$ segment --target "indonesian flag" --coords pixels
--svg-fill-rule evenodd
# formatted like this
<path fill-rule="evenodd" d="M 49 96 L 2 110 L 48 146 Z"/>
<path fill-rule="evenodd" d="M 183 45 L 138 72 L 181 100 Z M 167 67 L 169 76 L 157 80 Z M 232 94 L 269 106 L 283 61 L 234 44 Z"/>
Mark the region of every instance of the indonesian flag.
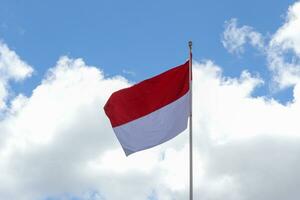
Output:
<path fill-rule="evenodd" d="M 190 110 L 189 74 L 189 61 L 184 64 L 173 68 L 159 75 L 141 82 L 128 88 L 122 89 L 113 93 L 108 100 L 104 108 L 105 112 L 109 119 L 116 135 L 124 151 L 127 156 L 133 153 L 156 146 L 173 138 L 186 129 Z"/>

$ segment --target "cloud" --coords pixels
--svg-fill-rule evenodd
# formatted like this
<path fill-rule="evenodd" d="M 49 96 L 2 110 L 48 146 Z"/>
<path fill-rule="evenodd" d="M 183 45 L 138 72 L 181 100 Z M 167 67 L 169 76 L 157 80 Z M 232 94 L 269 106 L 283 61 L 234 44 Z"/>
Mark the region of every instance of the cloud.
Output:
<path fill-rule="evenodd" d="M 287 14 L 285 23 L 282 25 L 272 37 L 269 43 L 267 54 L 269 66 L 270 70 L 274 73 L 274 79 L 278 84 L 280 88 L 285 88 L 299 83 L 300 71 L 300 32 L 298 27 L 300 26 L 300 2 L 296 2 L 294 5 L 290 6 Z"/>
<path fill-rule="evenodd" d="M 284 24 L 267 40 L 261 33 L 254 31 L 254 28 L 249 26 L 238 26 L 237 19 L 233 18 L 226 22 L 225 23 L 225 28 L 222 39 L 223 46 L 231 53 L 238 54 L 238 55 L 244 53 L 245 45 L 249 44 L 259 50 L 266 58 L 268 68 L 272 74 L 273 82 L 273 90 L 281 90 L 299 83 L 300 79 L 300 32 L 299 28 L 300 24 L 300 2 L 298 1 L 289 7 Z"/>
<path fill-rule="evenodd" d="M 225 48 L 231 53 L 239 54 L 244 53 L 244 45 L 248 43 L 249 43 L 253 46 L 260 49 L 263 49 L 264 43 L 264 41 L 262 35 L 254 30 L 251 26 L 246 26 L 238 27 L 238 23 L 237 25 L 238 20 L 234 18 L 233 18 L 228 21 L 225 22 L 225 30 L 222 37 L 222 43 Z"/>
<path fill-rule="evenodd" d="M 19 57 L 16 53 L 8 48 L 6 44 L 0 41 L 0 109 L 2 109 L 6 108 L 5 100 L 8 96 L 9 95 L 8 86 L 8 82 L 12 80 L 13 81 L 20 81 L 28 77 L 30 77 L 33 71 L 32 67 L 22 60 Z"/>
<path fill-rule="evenodd" d="M 124 69 L 122 71 L 123 74 L 132 76 L 136 76 L 136 73 L 133 71 L 128 70 Z"/>
<path fill-rule="evenodd" d="M 102 72 L 95 68 L 86 66 L 81 59 L 72 60 L 66 57 L 62 57 L 54 68 L 50 69 L 48 73 L 41 83 L 33 92 L 32 96 L 27 98 L 20 96 L 13 101 L 13 111 L 1 123 L 9 132 L 5 144 L 1 149 L 1 166 L 9 165 L 9 168 L 4 167 L 7 171 L 6 175 L 12 183 L 1 184 L 5 191 L 10 195 L 20 195 L 15 193 L 16 184 L 25 190 L 24 194 L 20 193 L 21 196 L 14 196 L 8 199 L 33 199 L 40 195 L 64 192 L 64 191 L 75 192 L 81 182 L 84 185 L 82 189 L 87 190 L 88 185 L 84 184 L 86 178 L 84 175 L 84 163 L 93 158 L 100 152 L 110 149 L 116 146 L 116 142 L 102 110 L 103 103 L 112 91 L 128 85 L 125 79 L 119 77 L 104 80 Z M 108 91 L 106 88 L 112 88 Z"/>
<path fill-rule="evenodd" d="M 154 193 L 158 198 L 169 198 L 173 190 L 180 196 L 185 187 L 185 181 L 181 180 L 184 175 L 174 177 L 175 171 L 168 170 L 170 163 L 174 164 L 174 156 L 177 149 L 169 150 L 163 154 L 159 146 L 155 150 L 127 158 L 124 155 L 113 133 L 108 120 L 103 111 L 104 104 L 111 93 L 118 89 L 129 86 L 128 81 L 121 76 L 106 78 L 101 70 L 95 67 L 86 65 L 82 59 L 73 59 L 62 56 L 54 67 L 50 69 L 40 84 L 33 91 L 30 97 L 19 95 L 12 100 L 11 106 L 0 123 L 1 133 L 7 135 L 1 140 L 0 155 L 0 199 L 43 199 L 47 197 L 69 197 L 73 195 L 83 198 L 88 194 L 95 193 L 106 199 L 146 199 Z M 180 180 L 179 184 L 171 184 L 168 180 L 175 181 Z M 176 141 L 181 144 L 176 148 L 183 149 L 184 143 Z M 177 165 L 176 170 L 182 170 L 181 166 Z M 115 188 L 120 188 L 120 192 L 115 192 Z"/>
<path fill-rule="evenodd" d="M 63 56 L 53 68 L 49 69 L 41 84 L 36 87 L 30 97 L 20 95 L 14 98 L 10 110 L 0 124 L 7 136 L 3 139 L 0 149 L 0 198 L 21 200 L 42 199 L 49 197 L 70 199 L 75 196 L 81 199 L 107 199 L 112 200 L 127 199 L 138 200 L 152 198 L 163 200 L 176 199 L 186 199 L 188 182 L 188 160 L 187 131 L 170 141 L 152 149 L 138 153 L 126 158 L 114 135 L 102 108 L 111 92 L 130 85 L 123 77 L 105 77 L 104 73 L 98 68 L 86 65 L 82 59 L 73 59 Z M 299 124 L 297 120 L 300 110 L 298 90 L 296 86 L 294 102 L 284 106 L 272 99 L 250 97 L 251 93 L 262 81 L 259 77 L 255 77 L 245 70 L 238 78 L 223 77 L 221 68 L 210 61 L 194 64 L 194 103 L 195 163 L 195 197 L 206 200 L 233 199 L 289 199 L 298 194 L 296 187 L 300 176 L 297 172 L 299 162 L 296 156 L 299 152 Z"/>
<path fill-rule="evenodd" d="M 201 141 L 198 147 L 201 166 L 196 169 L 203 171 L 198 178 L 199 189 L 198 198 L 207 200 L 232 199 L 290 199 L 298 194 L 297 189 L 293 186 L 298 184 L 299 176 L 297 172 L 297 167 L 300 163 L 297 158 L 300 149 L 298 148 L 300 127 L 297 123 L 296 117 L 299 113 L 299 107 L 298 86 L 294 88 L 294 98 L 293 102 L 285 106 L 272 99 L 268 99 L 263 97 L 255 98 L 250 96 L 255 87 L 261 82 L 259 78 L 250 75 L 246 76 L 241 75 L 240 79 L 234 79 L 223 77 L 219 67 L 210 62 L 206 62 L 198 65 L 195 74 L 195 82 L 202 84 L 196 84 L 195 93 L 195 128 L 199 138 L 195 141 Z"/>
<path fill-rule="evenodd" d="M 288 12 L 286 16 L 286 20 L 283 26 L 279 28 L 275 34 L 274 35 L 271 42 L 271 46 L 280 46 L 283 52 L 284 51 L 292 49 L 299 57 L 300 55 L 300 31 L 298 27 L 300 26 L 300 2 L 296 2 L 296 3 L 289 7 L 289 8 Z"/>

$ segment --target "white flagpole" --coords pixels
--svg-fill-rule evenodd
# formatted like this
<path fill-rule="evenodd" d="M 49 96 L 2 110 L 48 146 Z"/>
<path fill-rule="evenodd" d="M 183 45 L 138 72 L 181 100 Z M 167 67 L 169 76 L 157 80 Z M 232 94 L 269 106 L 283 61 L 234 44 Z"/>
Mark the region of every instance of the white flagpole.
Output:
<path fill-rule="evenodd" d="M 193 200 L 193 144 L 192 125 L 192 41 L 189 41 L 188 46 L 189 44 L 189 78 L 190 102 L 190 109 L 189 128 L 189 182 L 189 192 L 190 200 Z"/>

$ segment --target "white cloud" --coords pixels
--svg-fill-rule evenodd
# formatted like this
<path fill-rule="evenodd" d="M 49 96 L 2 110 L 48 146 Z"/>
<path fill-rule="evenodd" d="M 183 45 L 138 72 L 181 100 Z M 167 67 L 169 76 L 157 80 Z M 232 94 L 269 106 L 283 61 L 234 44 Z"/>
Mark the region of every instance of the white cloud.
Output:
<path fill-rule="evenodd" d="M 123 74 L 132 76 L 136 76 L 136 73 L 133 71 L 124 69 L 122 70 Z"/>
<path fill-rule="evenodd" d="M 237 25 L 237 19 L 233 18 L 226 22 L 225 23 L 225 30 L 222 37 L 222 41 L 223 45 L 230 53 L 234 53 L 239 54 L 244 53 L 244 45 L 248 43 L 252 44 L 251 45 L 260 49 L 263 49 L 264 43 L 263 38 L 261 34 L 253 30 L 253 28 L 249 26 L 245 26 L 239 27 Z"/>
<path fill-rule="evenodd" d="M 8 48 L 7 45 L 0 41 L 0 109 L 2 109 L 6 108 L 5 99 L 8 97 L 9 93 L 8 89 L 8 85 L 7 85 L 10 80 L 17 81 L 23 80 L 31 75 L 33 71 L 32 67 L 22 60 L 19 57 L 16 53 Z"/>
<path fill-rule="evenodd" d="M 114 135 L 102 108 L 110 93 L 129 84 L 123 77 L 106 78 L 98 68 L 88 66 L 80 59 L 73 59 L 62 57 L 46 76 L 30 97 L 18 96 L 13 100 L 11 109 L 0 123 L 1 132 L 5 131 L 6 137 L 1 141 L 0 154 L 0 198 L 23 200 L 40 199 L 51 196 L 62 196 L 66 198 L 71 194 L 87 199 L 98 199 L 102 198 L 112 200 L 126 199 L 139 200 L 154 196 L 161 200 L 186 199 L 188 180 L 188 159 L 187 132 L 164 144 L 149 150 L 138 153 L 126 158 Z M 195 197 L 207 200 L 234 199 L 288 199 L 299 194 L 293 186 L 299 179 L 298 171 L 299 135 L 300 127 L 296 117 L 300 114 L 298 87 L 295 87 L 295 101 L 285 106 L 273 100 L 251 97 L 251 92 L 263 81 L 258 77 L 254 77 L 248 72 L 243 72 L 239 78 L 229 78 L 222 75 L 221 68 L 209 61 L 202 63 L 195 63 L 194 77 L 194 103 L 195 163 Z"/>
<path fill-rule="evenodd" d="M 286 87 L 293 86 L 300 82 L 300 7 L 300 2 L 298 1 L 289 7 L 284 24 L 273 34 L 267 42 L 264 41 L 264 38 L 261 33 L 254 31 L 254 28 L 247 26 L 238 26 L 237 19 L 232 19 L 226 22 L 225 23 L 225 29 L 223 35 L 222 42 L 225 48 L 231 53 L 240 54 L 244 52 L 244 48 L 247 43 L 258 49 L 263 54 L 266 56 L 268 68 L 271 72 L 273 76 L 274 86 L 275 91 L 279 89 L 285 89 Z"/>
<path fill-rule="evenodd" d="M 282 27 L 280 27 L 273 37 L 271 42 L 271 46 L 276 46 L 280 45 L 280 47 L 283 51 L 291 49 L 293 49 L 295 53 L 299 56 L 300 56 L 300 28 L 299 30 L 300 24 L 300 2 L 296 2 L 294 5 L 290 6 L 286 17 L 286 21 Z"/>
<path fill-rule="evenodd" d="M 278 84 L 280 88 L 283 88 L 297 84 L 300 80 L 300 61 L 299 63 L 300 55 L 300 29 L 299 31 L 300 23 L 300 2 L 296 2 L 294 5 L 290 6 L 286 17 L 286 21 L 277 31 L 272 37 L 269 43 L 267 54 L 269 64 L 269 68 L 273 71 L 274 75 L 274 79 Z"/>
<path fill-rule="evenodd" d="M 3 173 L 0 174 L 0 198 L 11 199 L 41 199 L 48 196 L 58 196 L 66 194 L 85 195 L 91 190 L 97 192 L 108 199 L 119 199 L 123 197 L 130 199 L 145 199 L 155 190 L 156 195 L 168 199 L 172 190 L 169 186 L 168 180 L 178 180 L 168 173 L 167 166 L 163 165 L 171 153 L 165 152 L 166 159 L 162 161 L 160 147 L 156 150 L 126 158 L 119 145 L 113 133 L 108 120 L 104 115 L 103 106 L 109 95 L 114 91 L 130 85 L 123 77 L 104 78 L 103 74 L 99 69 L 87 65 L 80 59 L 72 59 L 62 56 L 55 67 L 51 68 L 40 85 L 36 87 L 30 97 L 20 95 L 13 99 L 11 108 L 0 124 L 6 136 L 1 142 L 0 153 L 0 168 Z M 176 186 L 172 185 L 176 190 L 183 191 L 185 184 L 181 183 Z M 114 188 L 120 188 L 120 192 L 116 193 Z M 157 163 L 162 163 L 161 168 Z M 144 180 L 148 181 L 143 186 Z M 161 176 L 165 170 L 165 176 Z M 176 167 L 181 170 L 180 165 Z M 183 176 L 175 176 L 179 178 Z"/>
<path fill-rule="evenodd" d="M 195 82 L 200 84 L 196 84 L 195 116 L 196 132 L 199 135 L 197 141 L 201 141 L 199 145 L 200 162 L 203 162 L 202 169 L 202 174 L 199 178 L 200 183 L 198 197 L 200 199 L 211 199 L 215 200 L 222 199 L 235 199 L 239 200 L 244 199 L 290 199 L 295 196 L 300 195 L 293 185 L 297 185 L 300 174 L 297 173 L 297 167 L 300 163 L 297 158 L 300 148 L 298 148 L 300 127 L 297 122 L 297 117 L 300 111 L 299 106 L 298 87 L 294 89 L 295 97 L 293 102 L 285 106 L 272 99 L 258 98 L 250 97 L 254 87 L 261 82 L 259 79 L 251 76 L 243 76 L 239 79 L 227 79 L 222 76 L 218 67 L 209 62 L 199 65 L 199 69 L 195 73 Z"/>

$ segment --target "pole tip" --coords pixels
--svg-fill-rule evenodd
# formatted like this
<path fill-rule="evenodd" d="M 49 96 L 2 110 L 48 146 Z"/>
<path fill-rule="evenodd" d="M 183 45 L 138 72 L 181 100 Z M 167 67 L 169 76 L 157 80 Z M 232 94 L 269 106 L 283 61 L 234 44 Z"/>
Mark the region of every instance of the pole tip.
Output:
<path fill-rule="evenodd" d="M 190 41 L 188 42 L 189 48 L 192 48 L 192 41 Z"/>

